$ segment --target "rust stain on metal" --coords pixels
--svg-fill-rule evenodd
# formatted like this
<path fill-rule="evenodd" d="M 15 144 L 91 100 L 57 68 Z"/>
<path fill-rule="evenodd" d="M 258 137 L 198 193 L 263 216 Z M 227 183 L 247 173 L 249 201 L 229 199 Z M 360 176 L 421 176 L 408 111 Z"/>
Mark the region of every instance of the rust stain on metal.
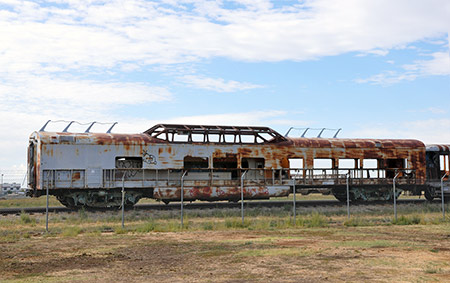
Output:
<path fill-rule="evenodd" d="M 75 181 L 80 180 L 81 176 L 80 172 L 74 172 L 72 175 L 72 181 Z"/>
<path fill-rule="evenodd" d="M 247 147 L 243 147 L 245 148 L 239 148 L 238 151 L 241 155 L 241 156 L 245 157 L 252 156 L 252 149 Z"/>

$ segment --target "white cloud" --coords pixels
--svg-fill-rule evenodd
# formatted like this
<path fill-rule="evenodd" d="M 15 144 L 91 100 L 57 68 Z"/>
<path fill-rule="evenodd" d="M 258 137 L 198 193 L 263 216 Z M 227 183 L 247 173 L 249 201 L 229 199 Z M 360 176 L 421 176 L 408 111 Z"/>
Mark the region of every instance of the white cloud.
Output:
<path fill-rule="evenodd" d="M 425 110 L 434 114 L 446 114 L 447 112 L 447 111 L 441 108 L 437 107 L 430 107 Z"/>
<path fill-rule="evenodd" d="M 428 107 L 428 108 L 417 110 L 411 110 L 407 112 L 416 113 L 430 113 L 436 115 L 446 114 L 448 111 L 440 107 Z"/>
<path fill-rule="evenodd" d="M 363 79 L 356 79 L 355 81 L 358 83 L 367 83 L 383 85 L 389 85 L 401 82 L 402 81 L 411 81 L 415 80 L 418 76 L 418 74 L 414 72 L 404 72 L 400 73 L 395 71 L 385 71 L 385 72 L 371 76 L 367 78 Z"/>
<path fill-rule="evenodd" d="M 180 78 L 180 80 L 190 87 L 209 90 L 217 92 L 233 92 L 252 89 L 265 87 L 260 85 L 243 82 L 240 82 L 232 80 L 225 81 L 224 79 L 220 78 L 213 78 L 195 75 L 186 75 Z"/>
<path fill-rule="evenodd" d="M 98 82 L 96 81 L 57 78 L 53 78 L 46 76 L 29 76 L 25 78 L 17 77 L 11 77 L 0 85 L 0 98 L 2 99 L 3 105 L 12 110 L 20 112 L 26 107 L 29 113 L 37 113 L 51 115 L 62 113 L 78 113 L 82 116 L 89 112 L 93 112 L 117 107 L 125 105 L 132 105 L 144 103 L 162 101 L 171 99 L 171 94 L 167 89 L 160 87 L 156 87 L 141 83 Z M 68 109 L 75 109 L 75 111 L 68 111 Z"/>
<path fill-rule="evenodd" d="M 386 56 L 389 52 L 388 50 L 376 49 L 372 49 L 374 50 L 369 50 L 357 55 L 358 57 L 362 57 L 366 56 L 370 54 L 380 56 Z"/>
<path fill-rule="evenodd" d="M 437 52 L 430 54 L 433 58 L 430 60 L 422 60 L 416 61 L 411 65 L 407 65 L 403 66 L 405 70 L 411 70 L 418 71 L 422 75 L 450 75 L 450 55 L 448 51 L 446 52 Z"/>
<path fill-rule="evenodd" d="M 58 6 L 53 3 L 10 2 L 9 9 L 0 14 L 0 35 L 2 39 L 0 62 L 0 72 L 31 71 L 41 73 L 43 66 L 55 71 L 59 68 L 66 70 L 91 67 L 110 68 L 129 62 L 141 65 L 166 64 L 196 60 L 203 58 L 222 57 L 251 61 L 308 60 L 324 56 L 335 55 L 353 51 L 385 54 L 388 49 L 425 38 L 431 38 L 448 33 L 449 1 L 364 1 L 360 0 L 332 1 L 322 0 L 310 1 L 275 9 L 270 1 L 240 1 L 242 8 L 228 10 L 222 2 L 196 1 L 157 2 L 136 0 L 131 1 L 58 1 Z M 196 9 L 188 8 L 192 4 Z"/>
<path fill-rule="evenodd" d="M 375 84 L 388 85 L 401 82 L 402 81 L 411 81 L 417 79 L 418 77 L 431 76 L 450 76 L 450 56 L 448 52 L 436 52 L 428 55 L 433 59 L 425 60 L 418 60 L 411 64 L 407 64 L 402 66 L 403 71 L 386 71 L 379 74 L 374 75 L 368 78 L 362 79 L 357 79 L 356 82 L 361 83 L 370 83 Z"/>

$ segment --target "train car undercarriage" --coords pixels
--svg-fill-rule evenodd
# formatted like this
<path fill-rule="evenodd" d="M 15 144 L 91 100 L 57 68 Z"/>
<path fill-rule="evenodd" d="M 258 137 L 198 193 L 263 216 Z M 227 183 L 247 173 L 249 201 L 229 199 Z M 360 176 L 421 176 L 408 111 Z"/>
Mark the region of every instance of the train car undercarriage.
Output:
<path fill-rule="evenodd" d="M 315 191 L 324 194 L 331 194 L 338 200 L 343 202 L 347 201 L 347 180 L 349 184 L 349 198 L 351 202 L 384 201 L 393 200 L 393 180 L 385 178 L 346 178 L 350 175 L 359 176 L 364 175 L 354 172 L 350 174 L 339 174 L 324 176 L 305 171 L 301 178 L 296 175 L 289 174 L 290 169 L 274 170 L 255 169 L 256 174 L 247 174 L 253 179 L 245 178 L 245 173 L 253 170 L 242 170 L 233 174 L 234 178 L 225 180 L 217 177 L 230 176 L 217 174 L 209 169 L 197 170 L 183 177 L 183 170 L 161 170 L 157 173 L 149 170 L 126 169 L 114 170 L 104 170 L 101 182 L 102 186 L 95 188 L 86 186 L 87 181 L 78 179 L 86 175 L 78 170 L 48 170 L 44 176 L 48 176 L 43 186 L 49 187 L 49 195 L 55 195 L 64 206 L 75 208 L 85 207 L 90 208 L 113 208 L 121 206 L 122 198 L 122 186 L 125 192 L 125 206 L 134 206 L 141 198 L 150 198 L 167 203 L 181 200 L 181 187 L 183 187 L 183 201 L 231 201 L 236 202 L 241 199 L 241 189 L 245 200 L 268 199 L 276 197 L 286 197 L 293 193 L 294 187 L 297 194 L 305 195 Z M 408 191 L 413 195 L 419 195 L 429 187 L 424 185 L 416 184 L 414 179 L 408 175 L 404 175 L 396 180 L 396 198 L 403 191 Z M 46 190 L 29 191 L 35 196 L 46 195 Z M 196 176 L 203 177 L 198 180 Z"/>

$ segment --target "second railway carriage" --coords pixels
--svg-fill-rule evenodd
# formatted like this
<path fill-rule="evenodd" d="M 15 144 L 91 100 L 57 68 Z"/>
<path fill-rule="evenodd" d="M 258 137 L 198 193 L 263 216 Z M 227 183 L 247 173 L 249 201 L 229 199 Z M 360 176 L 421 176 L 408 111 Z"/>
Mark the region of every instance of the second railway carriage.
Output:
<path fill-rule="evenodd" d="M 245 199 L 264 199 L 289 195 L 295 186 L 297 192 L 305 194 L 312 191 L 322 191 L 331 193 L 341 200 L 345 197 L 346 181 L 350 183 L 350 195 L 352 200 L 389 199 L 393 197 L 391 190 L 394 176 L 398 188 L 419 194 L 427 188 L 426 149 L 422 142 L 415 140 L 292 138 L 286 137 L 267 127 L 184 125 L 159 124 L 140 134 L 82 133 L 52 132 L 39 131 L 31 134 L 28 152 L 29 189 L 32 196 L 44 195 L 47 190 L 66 206 L 111 207 L 120 205 L 122 185 L 126 190 L 126 205 L 134 205 L 140 198 L 147 197 L 167 202 L 180 200 L 182 186 L 185 200 L 221 200 L 238 201 L 242 186 Z"/>
<path fill-rule="evenodd" d="M 430 201 L 437 197 L 441 198 L 441 179 L 448 181 L 449 180 L 448 176 L 450 175 L 450 145 L 440 144 L 431 144 L 426 146 L 426 157 L 427 177 L 426 175 L 427 183 L 427 187 L 424 192 L 425 197 Z M 449 197 L 450 193 L 450 187 L 447 181 L 442 187 L 445 196 Z"/>

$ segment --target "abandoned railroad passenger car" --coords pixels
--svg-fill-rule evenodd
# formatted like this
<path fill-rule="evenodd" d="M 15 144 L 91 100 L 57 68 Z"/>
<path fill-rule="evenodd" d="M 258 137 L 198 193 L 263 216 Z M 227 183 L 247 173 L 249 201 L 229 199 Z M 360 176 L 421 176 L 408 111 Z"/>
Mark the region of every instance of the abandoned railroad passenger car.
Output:
<path fill-rule="evenodd" d="M 126 204 L 133 205 L 142 197 L 152 198 L 166 202 L 179 200 L 182 186 L 185 200 L 220 200 L 239 201 L 242 183 L 245 199 L 266 199 L 272 197 L 289 196 L 295 184 L 296 191 L 305 194 L 314 191 L 334 194 L 340 200 L 344 199 L 347 176 L 350 183 L 351 200 L 389 199 L 393 197 L 391 192 L 392 180 L 397 174 L 398 188 L 419 194 L 426 188 L 426 169 L 425 146 L 422 142 L 414 140 L 296 138 L 285 137 L 268 127 L 180 125 L 159 124 L 140 134 L 82 133 L 54 132 L 39 131 L 31 134 L 28 155 L 29 186 L 31 196 L 45 195 L 47 189 L 66 206 L 111 207 L 120 205 L 122 185 L 126 190 Z"/>

